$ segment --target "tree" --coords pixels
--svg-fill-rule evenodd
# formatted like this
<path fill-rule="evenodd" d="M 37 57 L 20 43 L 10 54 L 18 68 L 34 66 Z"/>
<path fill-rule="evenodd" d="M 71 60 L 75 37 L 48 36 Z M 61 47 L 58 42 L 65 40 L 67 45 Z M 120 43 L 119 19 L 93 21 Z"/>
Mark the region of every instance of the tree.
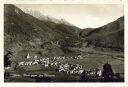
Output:
<path fill-rule="evenodd" d="M 12 55 L 12 52 L 9 51 L 5 56 L 4 54 L 4 67 L 12 66 L 11 65 L 12 61 L 10 60 Z"/>
<path fill-rule="evenodd" d="M 89 78 L 85 70 L 84 70 L 81 75 L 80 78 L 80 82 L 86 82 L 90 79 Z"/>
<path fill-rule="evenodd" d="M 11 66 L 12 61 L 10 60 L 11 58 L 12 52 L 9 51 L 5 56 L 4 54 L 4 67 L 6 67 Z M 6 70 L 5 69 L 4 76 L 5 79 L 9 77 L 10 75 L 10 73 Z"/>
<path fill-rule="evenodd" d="M 102 75 L 103 79 L 105 82 L 109 82 L 113 80 L 113 76 L 114 74 L 112 68 L 110 64 L 107 63 L 103 65 L 103 70 Z"/>

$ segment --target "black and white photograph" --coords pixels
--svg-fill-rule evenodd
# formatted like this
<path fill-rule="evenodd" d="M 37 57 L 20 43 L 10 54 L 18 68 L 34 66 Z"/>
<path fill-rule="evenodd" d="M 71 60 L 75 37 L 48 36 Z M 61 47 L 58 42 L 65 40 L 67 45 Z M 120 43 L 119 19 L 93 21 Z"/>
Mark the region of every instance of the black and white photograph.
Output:
<path fill-rule="evenodd" d="M 4 4 L 4 66 L 4 82 L 8 83 L 9 82 L 41 82 L 43 83 L 48 82 L 52 83 L 57 82 L 59 83 L 64 82 L 77 82 L 82 83 L 95 82 L 93 83 L 100 82 L 124 82 L 125 77 L 124 58 L 124 19 L 125 21 L 124 13 L 124 9 L 122 4 Z"/>

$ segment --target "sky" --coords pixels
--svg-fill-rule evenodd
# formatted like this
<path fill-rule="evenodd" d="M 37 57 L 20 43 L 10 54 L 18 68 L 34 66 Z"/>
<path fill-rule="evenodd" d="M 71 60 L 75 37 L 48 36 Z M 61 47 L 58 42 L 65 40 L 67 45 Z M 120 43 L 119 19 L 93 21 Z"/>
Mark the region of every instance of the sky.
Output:
<path fill-rule="evenodd" d="M 123 6 L 122 4 L 73 4 L 75 5 L 71 4 L 66 4 L 68 5 L 64 4 L 18 4 L 15 6 L 17 6 L 24 11 L 27 9 L 29 10 L 36 11 L 34 10 L 38 11 L 44 15 L 46 15 L 59 19 L 64 19 L 70 23 L 78 27 L 83 29 L 86 28 L 95 28 L 100 27 L 111 22 L 116 20 L 118 18 L 124 15 L 124 11 Z"/>

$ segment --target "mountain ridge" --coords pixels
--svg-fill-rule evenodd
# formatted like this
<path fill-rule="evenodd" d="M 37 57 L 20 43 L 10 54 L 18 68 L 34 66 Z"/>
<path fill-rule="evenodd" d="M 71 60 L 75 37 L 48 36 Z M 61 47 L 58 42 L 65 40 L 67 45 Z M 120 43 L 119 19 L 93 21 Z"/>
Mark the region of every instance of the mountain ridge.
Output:
<path fill-rule="evenodd" d="M 117 48 L 121 49 L 123 52 L 124 46 L 124 16 L 121 17 L 116 20 L 101 27 L 97 28 L 89 28 L 85 29 L 80 32 L 80 35 L 83 39 L 84 37 L 86 41 L 84 41 L 89 43 L 87 44 L 94 45 L 96 47 L 103 47 L 107 48 L 105 47 L 111 48 L 115 48 L 113 49 Z"/>
<path fill-rule="evenodd" d="M 35 50 L 34 51 L 42 53 L 44 55 L 56 56 L 57 55 L 65 55 L 65 50 L 70 50 L 66 47 L 75 46 L 79 48 L 81 47 L 81 44 L 88 43 L 87 47 L 92 45 L 92 46 L 96 47 L 111 48 L 115 50 L 115 48 L 117 48 L 123 50 L 124 48 L 124 25 L 123 21 L 124 21 L 122 17 L 113 22 L 98 28 L 89 28 L 85 30 L 83 30 L 73 25 L 63 24 L 65 23 L 59 23 L 59 24 L 49 20 L 48 21 L 40 20 L 37 18 L 29 14 L 25 13 L 20 9 L 14 5 L 9 4 L 5 4 L 7 5 L 4 5 L 4 30 L 4 47 L 5 53 L 9 50 L 13 51 L 15 56 L 17 57 L 21 51 L 25 51 L 26 52 L 25 50 L 31 51 Z M 84 39 L 84 41 L 81 41 L 81 39 Z M 46 49 L 43 48 L 46 46 Z M 79 44 L 77 45 L 74 44 Z"/>
<path fill-rule="evenodd" d="M 39 19 L 40 20 L 45 21 L 49 21 L 53 22 L 57 24 L 63 24 L 71 26 L 75 26 L 74 25 L 68 22 L 64 19 L 57 19 L 51 16 L 45 15 L 39 12 L 40 11 L 33 10 L 35 11 L 29 10 L 25 10 L 24 12 L 33 16 Z"/>
<path fill-rule="evenodd" d="M 7 4 L 5 5 L 4 6 L 4 25 L 4 39 L 5 51 L 11 50 L 12 51 L 17 55 L 19 51 L 26 50 L 33 50 L 31 49 L 40 50 L 44 50 L 41 48 L 43 44 L 49 42 L 49 43 L 53 42 L 57 42 L 59 40 L 63 39 L 67 37 L 71 38 L 72 37 L 76 38 L 77 41 L 78 37 L 78 34 L 77 34 L 80 29 L 74 26 L 70 26 L 65 24 L 57 24 L 53 22 L 49 21 L 43 21 L 36 18 L 30 15 L 25 13 L 20 9 L 13 5 Z M 62 51 L 63 50 L 59 47 L 55 48 L 57 49 Z M 54 48 L 54 47 L 55 46 L 51 47 Z M 19 49 L 16 48 L 19 47 Z"/>

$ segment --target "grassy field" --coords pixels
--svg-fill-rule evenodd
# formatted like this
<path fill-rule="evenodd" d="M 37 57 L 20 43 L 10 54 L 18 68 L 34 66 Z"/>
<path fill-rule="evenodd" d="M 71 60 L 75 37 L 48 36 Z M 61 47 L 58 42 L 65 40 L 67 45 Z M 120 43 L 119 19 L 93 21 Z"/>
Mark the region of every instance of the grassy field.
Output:
<path fill-rule="evenodd" d="M 85 70 L 87 70 L 93 68 L 97 68 L 102 69 L 103 65 L 108 62 L 108 63 L 112 65 L 112 68 L 115 73 L 119 73 L 124 74 L 124 52 L 112 51 L 108 50 L 110 51 L 105 51 L 97 50 L 89 48 L 85 48 L 87 49 L 78 49 L 81 51 L 80 55 L 84 58 L 82 59 L 70 59 L 72 58 L 65 59 L 61 60 L 63 59 L 59 60 L 63 63 L 77 64 L 82 65 Z M 77 49 L 72 49 L 75 50 Z"/>
<path fill-rule="evenodd" d="M 82 65 L 83 69 L 87 70 L 95 68 L 98 68 L 102 70 L 104 64 L 107 62 L 110 64 L 111 64 L 112 68 L 115 74 L 116 73 L 120 73 L 123 78 L 124 76 L 124 53 L 122 52 L 108 51 L 110 52 L 106 51 L 100 51 L 92 49 L 88 49 L 82 50 L 84 49 L 79 49 L 80 53 L 79 55 L 80 55 L 84 58 L 80 59 L 74 59 L 69 57 L 69 58 L 64 59 L 60 59 L 56 60 L 59 61 L 63 64 L 68 63 L 73 65 L 76 64 Z M 49 68 L 45 68 L 44 66 L 40 65 L 34 65 L 30 66 L 25 66 L 24 69 L 26 70 L 20 70 L 19 68 L 19 71 L 12 72 L 12 74 L 17 73 L 19 73 L 23 75 L 24 74 L 33 74 L 40 75 L 40 74 L 55 75 L 52 77 L 50 77 L 50 81 L 47 81 L 49 82 L 79 82 L 80 78 L 80 76 L 78 75 L 68 75 L 62 72 L 57 72 L 53 69 Z M 5 79 L 5 82 L 35 82 L 36 80 L 35 78 L 17 77 L 11 77 L 7 79 Z M 74 56 L 74 54 L 72 55 L 73 54 L 69 54 L 65 56 Z M 47 82 L 43 80 L 42 82 Z"/>

